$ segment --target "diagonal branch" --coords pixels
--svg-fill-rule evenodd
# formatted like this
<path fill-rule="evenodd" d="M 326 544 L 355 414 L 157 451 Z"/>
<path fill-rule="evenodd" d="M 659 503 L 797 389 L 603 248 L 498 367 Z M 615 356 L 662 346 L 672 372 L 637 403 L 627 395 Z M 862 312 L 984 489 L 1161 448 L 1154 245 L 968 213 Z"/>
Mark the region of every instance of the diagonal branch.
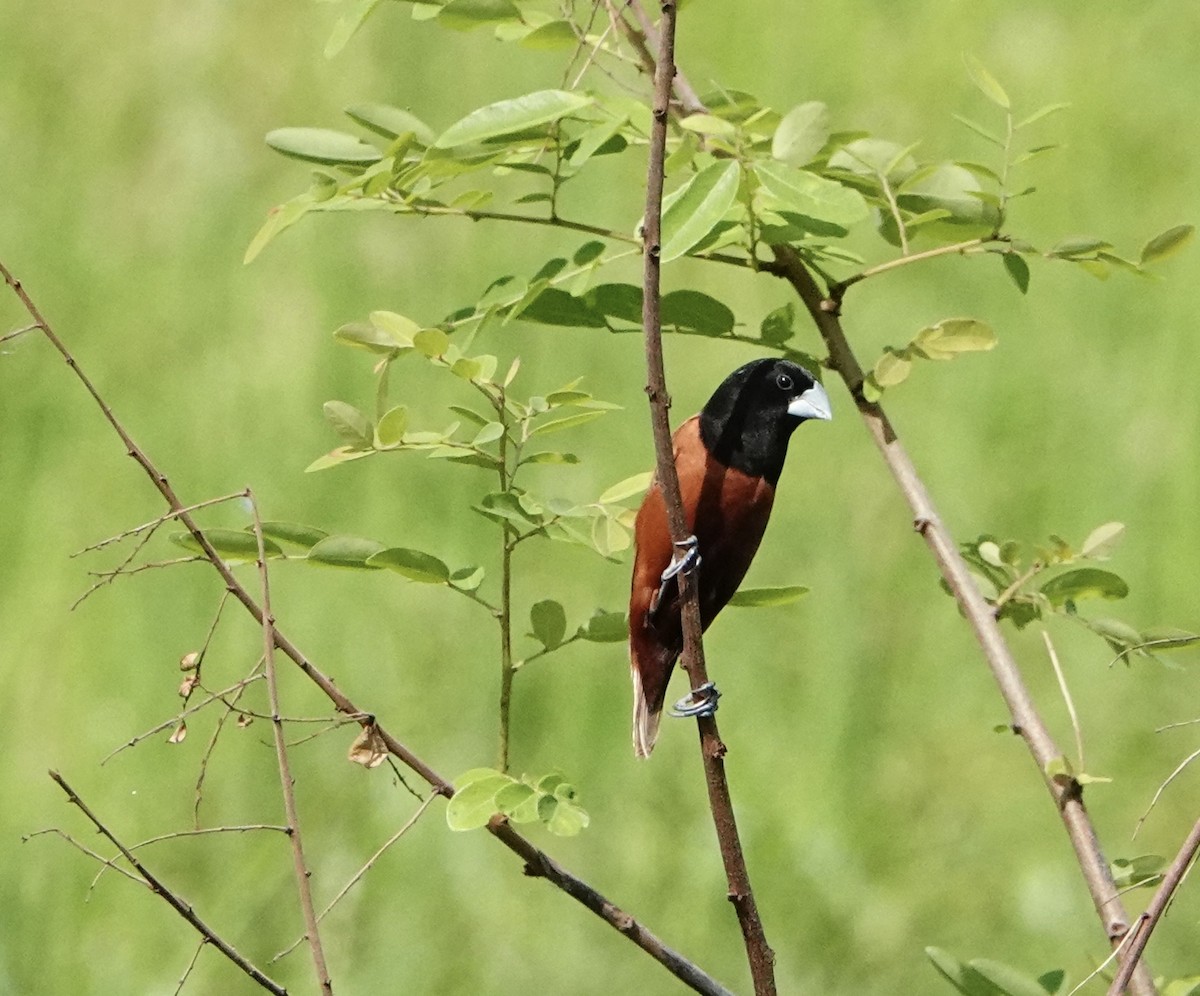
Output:
<path fill-rule="evenodd" d="M 699 967 L 661 941 L 656 935 L 581 879 L 566 870 L 500 818 L 493 818 L 487 831 L 526 862 L 527 874 L 545 879 L 603 919 L 695 991 L 713 996 L 728 996 L 728 991 Z M 63 342 L 44 319 L 39 309 L 7 267 L 0 261 L 0 274 L 32 317 L 35 324 L 79 379 L 125 447 L 127 452 L 144 471 L 176 517 L 198 543 L 205 559 L 213 566 L 228 590 L 257 622 L 263 622 L 263 610 L 210 543 L 156 464 L 139 448 Z M 425 780 L 435 792 L 449 799 L 455 793 L 453 786 L 417 755 L 379 725 L 372 714 L 359 708 L 276 627 L 272 627 L 274 647 L 291 660 L 326 696 L 338 711 L 360 722 L 364 727 L 373 726 L 389 753 Z"/>
<path fill-rule="evenodd" d="M 205 940 L 216 948 L 243 972 L 263 988 L 277 996 L 287 996 L 287 990 L 267 976 L 202 921 L 189 904 L 170 890 L 142 864 L 129 848 L 122 844 L 81 799 L 57 771 L 50 771 L 49 775 L 65 792 L 70 802 L 80 809 L 101 835 L 114 845 L 155 894 L 160 896 L 200 933 Z"/>
<path fill-rule="evenodd" d="M 664 0 L 659 32 L 659 49 L 656 62 L 653 115 L 647 176 L 647 192 L 644 226 L 643 321 L 651 419 L 657 459 L 657 481 L 661 487 L 673 541 L 679 544 L 689 537 L 674 460 L 668 412 L 670 402 L 665 380 L 660 307 L 661 261 L 661 219 L 666 135 L 674 70 L 675 3 Z M 753 893 L 738 832 L 723 759 L 726 749 L 719 736 L 715 716 L 699 716 L 698 725 L 708 795 L 729 890 L 742 932 L 756 995 L 775 994 L 774 955 L 767 942 Z M 694 691 L 707 683 L 698 590 L 693 571 L 682 571 L 678 576 L 684 644 L 682 662 Z"/>
<path fill-rule="evenodd" d="M 795 250 L 786 245 L 774 245 L 775 261 L 763 267 L 791 284 L 803 302 L 828 349 L 830 366 L 845 382 L 865 424 L 912 511 L 914 527 L 928 544 L 942 575 L 969 622 L 1011 714 L 1013 730 L 1024 739 L 1062 819 L 1099 918 L 1113 948 L 1120 944 L 1130 929 L 1129 920 L 1083 800 L 1083 787 L 1073 777 L 1049 776 L 1050 764 L 1063 756 L 1036 708 L 993 612 L 972 579 L 969 570 L 889 419 L 878 404 L 867 401 L 862 392 L 864 374 L 842 328 L 836 302 L 824 295 Z M 1134 979 L 1134 994 L 1156 993 L 1150 974 L 1142 965 Z"/>
<path fill-rule="evenodd" d="M 1108 991 L 1108 996 L 1119 996 L 1126 991 L 1140 963 L 1140 957 L 1152 933 L 1165 912 L 1172 898 L 1200 851 L 1200 820 L 1197 820 L 1169 868 L 1145 912 L 1130 933 L 1131 941 L 1122 956 L 1121 965 Z"/>

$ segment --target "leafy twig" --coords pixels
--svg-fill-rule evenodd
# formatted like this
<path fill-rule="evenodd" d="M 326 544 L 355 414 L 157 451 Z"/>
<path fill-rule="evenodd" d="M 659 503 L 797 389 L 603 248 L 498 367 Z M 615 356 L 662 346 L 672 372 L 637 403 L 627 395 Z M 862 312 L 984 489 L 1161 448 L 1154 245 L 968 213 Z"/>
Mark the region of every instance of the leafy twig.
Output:
<path fill-rule="evenodd" d="M 643 317 L 650 411 L 657 461 L 657 481 L 662 491 L 673 541 L 682 543 L 688 535 L 673 452 L 668 411 L 670 403 L 666 385 L 662 350 L 660 302 L 661 264 L 660 254 L 662 202 L 666 135 L 675 70 L 674 49 L 676 10 L 673 0 L 664 0 L 659 28 L 659 43 L 655 69 L 653 117 L 647 174 L 647 191 L 644 225 Z M 728 883 L 729 897 L 734 906 L 743 935 L 756 995 L 775 994 L 774 956 L 768 944 L 750 884 L 723 763 L 726 748 L 720 739 L 715 716 L 697 717 L 710 805 Z M 694 690 L 707 683 L 697 585 L 691 571 L 678 574 L 684 644 L 682 662 Z"/>
<path fill-rule="evenodd" d="M 267 976 L 243 956 L 230 944 L 218 935 L 199 917 L 188 903 L 169 889 L 107 828 L 68 784 L 58 772 L 52 770 L 48 774 L 66 794 L 70 802 L 76 806 L 108 841 L 114 845 L 154 893 L 160 896 L 205 938 L 243 972 L 261 987 L 278 996 L 287 996 L 287 990 Z"/>
<path fill-rule="evenodd" d="M 382 845 L 376 851 L 324 908 L 317 917 L 318 922 L 322 920 L 388 849 L 400 839 L 420 818 L 436 798 L 436 794 L 430 794 L 421 804 L 411 818 Z M 274 955 L 270 961 L 272 964 L 287 955 L 304 941 L 304 937 L 300 937 L 286 948 Z"/>

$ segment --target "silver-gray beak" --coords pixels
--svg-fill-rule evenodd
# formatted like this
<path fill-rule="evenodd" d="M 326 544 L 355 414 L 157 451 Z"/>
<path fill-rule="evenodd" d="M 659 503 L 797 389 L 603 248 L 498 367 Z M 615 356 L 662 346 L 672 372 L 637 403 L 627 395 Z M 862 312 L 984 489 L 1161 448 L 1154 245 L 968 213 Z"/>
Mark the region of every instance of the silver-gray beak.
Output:
<path fill-rule="evenodd" d="M 812 387 L 790 401 L 787 410 L 788 414 L 801 419 L 809 419 L 830 420 L 832 417 L 830 400 L 823 386 L 819 383 L 815 383 Z"/>

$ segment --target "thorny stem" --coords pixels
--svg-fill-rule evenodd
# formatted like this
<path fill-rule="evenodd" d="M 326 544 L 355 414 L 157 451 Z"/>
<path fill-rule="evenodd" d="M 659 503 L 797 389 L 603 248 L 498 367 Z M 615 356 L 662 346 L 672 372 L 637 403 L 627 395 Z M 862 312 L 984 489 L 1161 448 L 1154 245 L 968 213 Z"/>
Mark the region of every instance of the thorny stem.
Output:
<path fill-rule="evenodd" d="M 640 922 L 562 866 L 520 834 L 502 817 L 496 816 L 488 823 L 488 832 L 525 862 L 527 876 L 541 877 L 597 915 L 695 991 L 712 996 L 730 996 L 729 991 L 697 965 L 667 945 Z M 0 273 L 48 341 L 69 366 L 132 457 L 201 548 L 204 556 L 222 579 L 228 591 L 260 625 L 264 611 L 217 552 L 179 498 L 165 476 L 135 442 L 63 342 L 44 319 L 35 303 L 5 265 L 0 261 Z M 322 691 L 340 713 L 356 718 L 364 728 L 373 727 L 387 751 L 426 781 L 436 793 L 450 799 L 455 791 L 452 785 L 416 754 L 376 722 L 373 714 L 359 708 L 327 675 L 314 665 L 278 627 L 272 627 L 275 647 L 286 656 Z M 192 917 L 185 903 L 175 907 L 207 938 L 211 933 Z M 211 940 L 223 950 L 232 948 L 214 934 Z M 272 992 L 286 993 L 268 980 Z"/>
<path fill-rule="evenodd" d="M 661 218 L 666 136 L 674 70 L 675 2 L 665 0 L 661 4 L 658 54 L 655 67 L 653 118 L 647 173 L 647 193 L 644 220 L 643 320 L 650 412 L 657 459 L 657 482 L 662 491 L 673 541 L 681 542 L 689 535 L 674 461 L 668 412 L 669 402 L 663 361 L 660 304 L 661 268 Z M 767 942 L 750 883 L 738 832 L 723 761 L 725 746 L 721 741 L 714 715 L 698 717 L 701 750 L 710 804 L 731 898 L 742 931 L 756 996 L 772 996 L 775 992 L 774 955 Z M 692 571 L 678 574 L 684 644 L 682 663 L 695 690 L 707 682 L 697 584 Z"/>

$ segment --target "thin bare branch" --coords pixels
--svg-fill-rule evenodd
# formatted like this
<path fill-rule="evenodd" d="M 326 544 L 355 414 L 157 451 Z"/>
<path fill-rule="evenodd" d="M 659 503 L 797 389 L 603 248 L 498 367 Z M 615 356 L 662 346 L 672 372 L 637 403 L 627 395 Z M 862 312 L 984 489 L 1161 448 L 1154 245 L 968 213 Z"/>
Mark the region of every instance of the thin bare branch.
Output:
<path fill-rule="evenodd" d="M 1149 805 L 1139 818 L 1131 837 L 1135 839 L 1144 823 L 1157 805 L 1161 797 L 1169 785 L 1195 760 L 1200 756 L 1200 748 L 1185 758 L 1158 787 Z"/>
<path fill-rule="evenodd" d="M 177 726 L 180 721 L 202 709 L 213 702 L 219 700 L 224 701 L 222 696 L 235 692 L 253 682 L 265 678 L 260 674 L 253 674 L 220 692 L 213 693 L 199 703 L 182 710 L 173 717 L 160 723 L 143 733 L 136 736 L 113 750 L 100 761 L 102 766 L 119 753 L 135 746 L 152 736 L 170 727 Z"/>
<path fill-rule="evenodd" d="M 294 789 L 294 779 L 291 773 L 281 713 L 275 657 L 276 639 L 270 597 L 269 575 L 260 510 L 251 490 L 247 487 L 245 494 L 251 504 L 254 532 L 258 549 L 258 567 L 261 589 L 261 614 L 266 678 L 270 705 L 273 737 L 299 898 L 309 946 L 319 987 L 326 996 L 332 996 L 333 990 L 321 942 L 311 891 L 311 876 L 306 865 L 303 851 L 301 830 Z"/>
<path fill-rule="evenodd" d="M 661 270 L 660 247 L 666 135 L 675 70 L 674 51 L 676 8 L 672 0 L 664 0 L 659 32 L 653 104 L 653 117 L 647 174 L 647 193 L 644 220 L 643 321 L 651 422 L 657 459 L 657 482 L 662 491 L 673 541 L 680 544 L 689 537 L 674 459 L 668 411 L 670 404 L 663 361 L 660 304 Z M 754 897 L 738 832 L 723 759 L 726 749 L 720 738 L 714 715 L 697 717 L 709 801 L 728 884 L 728 894 L 737 915 L 757 996 L 770 996 L 776 992 L 773 951 L 769 947 Z M 703 646 L 698 588 L 693 572 L 683 571 L 678 575 L 684 643 L 682 661 L 694 691 L 708 682 Z"/>
<path fill-rule="evenodd" d="M 115 859 L 107 858 L 84 845 L 65 832 L 57 828 L 49 828 L 31 833 L 22 837 L 23 843 L 36 837 L 52 834 L 58 836 L 105 867 L 111 867 L 120 874 L 141 886 L 148 887 L 145 881 L 123 867 L 113 863 Z M 94 878 L 88 890 L 89 894 L 97 882 Z"/>
<path fill-rule="evenodd" d="M 244 497 L 244 492 L 241 491 L 195 503 L 178 510 L 171 510 L 156 518 L 92 544 L 72 554 L 72 559 L 90 552 L 101 550 L 131 536 L 135 536 L 148 531 L 152 532 L 165 523 L 178 517 L 181 512 L 189 513 Z"/>
<path fill-rule="evenodd" d="M 1078 771 L 1086 772 L 1082 734 L 1081 728 L 1076 710 L 1055 648 L 1047 630 L 1043 629 L 1042 634 L 1053 669 L 1069 715 L 1076 743 Z"/>
<path fill-rule="evenodd" d="M 228 942 L 214 932 L 195 912 L 189 904 L 163 884 L 100 820 L 69 785 L 58 772 L 51 770 L 48 775 L 63 789 L 71 803 L 75 805 L 107 840 L 115 846 L 154 893 L 162 897 L 176 912 L 245 974 L 264 989 L 279 996 L 287 996 L 287 990 L 270 978 L 242 955 Z"/>
<path fill-rule="evenodd" d="M 244 693 L 250 680 L 254 678 L 263 662 L 261 659 L 256 662 L 248 675 L 232 694 L 233 698 L 232 702 L 226 700 L 222 694 L 218 696 L 225 708 L 219 717 L 201 758 L 194 789 L 193 821 L 195 828 L 200 829 L 200 810 L 203 799 L 203 787 L 207 774 L 208 766 L 226 722 L 235 711 L 236 704 Z M 221 606 L 229 594 L 227 590 L 223 594 Z"/>
<path fill-rule="evenodd" d="M 176 987 L 174 996 L 179 996 L 198 961 L 200 954 L 207 943 L 205 939 L 201 938 L 192 957 L 184 971 Z"/>
<path fill-rule="evenodd" d="M 321 912 L 317 917 L 319 923 L 349 892 L 383 854 L 412 828 L 436 798 L 436 794 L 431 794 L 421 804 L 410 819 L 383 844 L 350 879 Z M 273 956 L 268 964 L 272 964 L 287 955 L 304 941 L 304 937 L 300 937 L 285 949 Z"/>
<path fill-rule="evenodd" d="M 829 286 L 829 298 L 840 303 L 846 291 L 852 286 L 866 279 L 909 265 L 945 255 L 963 255 L 978 251 L 987 244 L 1008 241 L 1002 237 L 993 235 L 983 238 L 976 238 L 960 242 L 936 247 L 916 253 L 908 254 L 874 265 Z"/>
<path fill-rule="evenodd" d="M 786 244 L 772 246 L 776 261 L 763 267 L 789 282 L 800 297 L 829 350 L 829 363 L 846 384 L 867 429 L 911 509 L 914 529 L 925 539 L 941 573 L 972 628 L 1011 715 L 1013 728 L 1025 741 L 1061 817 L 1097 913 L 1112 947 L 1118 946 L 1130 929 L 1130 923 L 1083 800 L 1083 788 L 1075 778 L 1048 775 L 1062 754 L 1037 711 L 1032 698 L 990 606 L 979 591 L 958 548 L 940 516 L 892 423 L 878 404 L 867 400 L 863 393 L 864 373 L 840 324 L 838 302 L 823 294 L 796 251 Z M 1150 972 L 1142 966 L 1134 976 L 1134 992 L 1139 996 L 1156 993 Z"/>
<path fill-rule="evenodd" d="M 1200 820 L 1197 820 L 1166 872 L 1146 911 L 1132 931 L 1133 939 L 1123 957 L 1121 965 L 1108 991 L 1108 996 L 1119 996 L 1126 991 L 1140 962 L 1141 954 L 1183 880 L 1195 861 L 1200 848 Z"/>

